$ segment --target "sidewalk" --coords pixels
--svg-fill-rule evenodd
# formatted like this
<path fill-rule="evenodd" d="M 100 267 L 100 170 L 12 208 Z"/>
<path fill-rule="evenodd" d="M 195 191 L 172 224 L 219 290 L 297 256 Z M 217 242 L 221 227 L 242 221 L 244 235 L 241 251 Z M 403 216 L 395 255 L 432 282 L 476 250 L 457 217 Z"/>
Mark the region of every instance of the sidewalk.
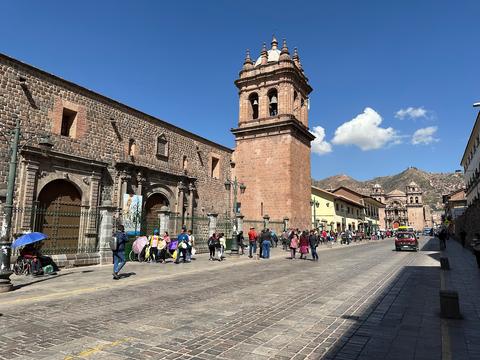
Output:
<path fill-rule="evenodd" d="M 271 260 L 248 258 L 248 251 L 242 256 L 226 254 L 226 261 L 208 261 L 208 254 L 198 254 L 191 263 L 174 265 L 171 260 L 165 264 L 156 264 L 133 262 L 128 262 L 122 270 L 123 275 L 121 280 L 117 281 L 112 280 L 112 265 L 98 265 L 63 269 L 56 275 L 49 275 L 38 277 L 12 275 L 11 279 L 15 290 L 8 293 L 0 294 L 0 305 L 4 307 L 21 303 L 25 304 L 34 302 L 65 298 L 72 296 L 81 295 L 123 287 L 135 284 L 143 284 L 170 278 L 178 277 L 203 271 L 216 271 L 238 265 L 243 270 L 246 265 L 255 266 L 261 262 L 285 259 L 290 256 L 290 252 L 284 251 L 280 247 L 272 248 Z M 367 245 L 383 240 L 366 240 L 348 245 L 342 245 L 338 243 L 331 245 L 319 245 L 318 250 L 321 261 L 322 254 L 331 250 L 339 250 L 344 248 Z"/>
<path fill-rule="evenodd" d="M 444 277 L 444 285 L 447 290 L 454 290 L 458 292 L 460 306 L 461 320 L 443 320 L 445 326 L 442 333 L 445 340 L 449 342 L 449 349 L 452 359 L 480 359 L 480 273 L 474 256 L 470 250 L 462 247 L 460 243 L 452 239 L 447 242 L 447 249 L 441 252 L 442 256 L 448 257 L 451 271 L 443 271 Z"/>

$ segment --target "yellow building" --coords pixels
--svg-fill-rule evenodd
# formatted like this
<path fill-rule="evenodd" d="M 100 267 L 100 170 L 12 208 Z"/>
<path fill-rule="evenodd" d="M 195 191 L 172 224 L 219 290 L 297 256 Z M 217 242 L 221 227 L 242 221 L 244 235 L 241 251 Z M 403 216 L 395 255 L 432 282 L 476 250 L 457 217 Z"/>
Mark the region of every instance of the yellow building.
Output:
<path fill-rule="evenodd" d="M 310 203 L 311 209 L 312 227 L 324 229 L 329 231 L 331 230 L 335 230 L 335 195 L 327 191 L 314 186 L 311 186 L 311 199 Z"/>
<path fill-rule="evenodd" d="M 386 205 L 369 196 L 363 195 L 345 187 L 340 187 L 332 191 L 328 191 L 312 186 L 311 189 L 311 199 L 310 203 L 312 210 L 312 227 L 316 228 L 341 232 L 347 230 L 364 232 L 366 235 L 370 235 L 380 227 L 379 218 L 379 209 Z"/>

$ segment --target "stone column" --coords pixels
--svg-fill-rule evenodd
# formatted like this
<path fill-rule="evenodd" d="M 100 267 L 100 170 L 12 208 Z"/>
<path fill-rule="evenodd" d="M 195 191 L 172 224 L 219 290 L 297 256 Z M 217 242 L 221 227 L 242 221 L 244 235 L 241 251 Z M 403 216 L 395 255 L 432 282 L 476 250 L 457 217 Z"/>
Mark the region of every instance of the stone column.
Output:
<path fill-rule="evenodd" d="M 129 176 L 125 171 L 123 171 L 120 176 L 121 186 L 120 185 L 119 203 L 119 207 L 122 208 L 123 206 L 123 195 L 127 193 L 127 190 L 128 182 L 131 178 L 130 174 Z"/>
<path fill-rule="evenodd" d="M 105 203 L 98 207 L 100 214 L 99 239 L 99 252 L 100 264 L 112 264 L 112 252 L 110 248 L 109 242 L 113 234 L 114 229 L 113 222 L 113 215 L 115 211 L 116 207 L 112 205 L 111 201 L 105 201 Z"/>
<path fill-rule="evenodd" d="M 81 253 L 86 252 L 85 250 L 88 246 L 87 240 L 86 237 L 88 226 L 89 217 L 90 211 L 89 212 L 90 207 L 88 203 L 84 202 L 83 201 L 80 207 L 80 219 L 78 239 L 77 253 Z"/>
<path fill-rule="evenodd" d="M 212 234 L 216 232 L 217 220 L 218 214 L 216 213 L 209 213 L 207 214 L 209 221 L 209 226 L 208 233 L 208 237 L 212 236 Z"/>
<path fill-rule="evenodd" d="M 159 231 L 161 237 L 164 233 L 169 230 L 168 229 L 170 216 L 170 209 L 166 206 L 162 206 L 160 210 L 158 211 L 159 223 Z"/>
<path fill-rule="evenodd" d="M 183 226 L 184 224 L 184 210 L 183 212 L 184 206 L 184 196 L 186 188 L 184 183 L 181 180 L 178 184 L 178 200 L 177 211 L 180 215 L 181 223 L 180 225 Z"/>
<path fill-rule="evenodd" d="M 283 219 L 283 223 L 284 231 L 286 231 L 288 229 L 289 219 L 288 217 L 284 217 Z"/>
<path fill-rule="evenodd" d="M 140 197 L 143 193 L 143 185 L 146 181 L 146 179 L 143 175 L 142 172 L 139 172 L 137 175 L 137 195 L 140 195 Z"/>
<path fill-rule="evenodd" d="M 21 215 L 21 231 L 34 231 L 31 228 L 31 218 L 33 205 L 33 201 L 35 194 L 37 182 L 37 175 L 39 167 L 39 163 L 35 161 L 27 161 L 25 167 L 25 178 L 24 197 L 22 207 L 23 207 Z M 21 205 L 17 203 L 17 206 Z"/>
<path fill-rule="evenodd" d="M 98 211 L 98 207 L 100 191 L 100 173 L 92 172 L 92 173 L 89 179 L 90 189 L 90 197 L 89 201 L 90 207 L 89 206 L 87 225 L 84 236 L 85 240 L 85 246 L 87 249 L 91 249 L 95 248 L 96 244 L 96 236 L 99 236 L 96 233 L 97 229 Z M 83 181 L 87 184 L 87 182 L 84 177 Z M 82 211 L 84 210 L 82 207 Z"/>
<path fill-rule="evenodd" d="M 189 186 L 189 211 L 189 217 L 190 215 L 189 224 L 186 225 L 193 231 L 194 219 L 193 221 L 194 213 L 194 195 L 195 187 L 193 183 L 190 183 Z"/>
<path fill-rule="evenodd" d="M 263 227 L 264 229 L 268 228 L 269 224 L 269 219 L 270 219 L 269 215 L 265 214 L 263 217 Z"/>

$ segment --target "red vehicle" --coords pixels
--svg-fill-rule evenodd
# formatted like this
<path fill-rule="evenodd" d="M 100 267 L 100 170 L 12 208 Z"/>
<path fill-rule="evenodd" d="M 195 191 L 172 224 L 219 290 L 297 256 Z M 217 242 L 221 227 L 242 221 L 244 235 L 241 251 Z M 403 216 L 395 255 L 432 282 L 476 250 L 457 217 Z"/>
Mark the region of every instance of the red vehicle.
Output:
<path fill-rule="evenodd" d="M 418 240 L 414 232 L 399 231 L 395 235 L 395 247 L 396 251 L 399 251 L 405 249 L 410 249 L 416 251 L 418 251 Z"/>

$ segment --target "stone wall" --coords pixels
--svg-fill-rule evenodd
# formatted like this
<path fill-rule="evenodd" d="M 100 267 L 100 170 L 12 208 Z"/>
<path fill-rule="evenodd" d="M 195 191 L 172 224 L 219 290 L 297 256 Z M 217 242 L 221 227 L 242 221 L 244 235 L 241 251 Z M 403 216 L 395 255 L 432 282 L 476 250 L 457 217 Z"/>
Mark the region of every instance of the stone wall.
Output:
<path fill-rule="evenodd" d="M 242 205 L 241 210 L 246 219 L 262 219 L 263 215 L 269 214 L 271 220 L 281 220 L 285 217 L 289 217 L 291 226 L 310 228 L 310 188 L 311 184 L 310 175 L 310 148 L 293 137 L 289 134 L 282 134 L 252 138 L 238 139 L 235 152 L 235 174 L 247 187 L 245 193 L 238 197 Z"/>
<path fill-rule="evenodd" d="M 230 176 L 230 163 L 232 150 L 77 85 L 0 54 L 0 133 L 9 135 L 14 128 L 16 117 L 20 120 L 23 139 L 21 143 L 33 147 L 29 153 L 36 153 L 28 159 L 22 147 L 16 186 L 16 204 L 23 205 L 18 201 L 30 197 L 32 201 L 38 193 L 38 183 L 42 177 L 46 179 L 59 176 L 76 177 L 85 183 L 87 190 L 85 197 L 88 206 L 98 206 L 101 197 L 105 197 L 104 187 L 109 187 L 107 195 L 114 204 L 119 204 L 122 178 L 126 169 L 131 173 L 126 178 L 134 185 L 135 191 L 142 191 L 141 183 L 146 196 L 161 187 L 171 194 L 172 207 L 178 206 L 177 199 L 178 182 L 183 181 L 188 188 L 189 183 L 195 185 L 194 206 L 197 214 L 212 212 L 224 213 L 227 207 L 224 183 Z M 3 139 L 0 143 L 0 183 L 6 183 L 8 164 L 8 145 Z M 49 159 L 37 151 L 40 137 L 50 133 L 54 146 Z M 63 111 L 76 113 L 69 136 L 61 136 Z M 157 155 L 157 141 L 160 136 L 168 143 L 165 154 Z M 219 159 L 218 179 L 211 176 L 211 166 L 212 156 Z M 95 161 L 94 174 L 90 177 L 88 164 L 90 160 Z M 133 156 L 129 155 L 129 142 L 135 140 Z M 55 169 L 50 165 L 57 161 Z M 76 164 L 84 160 L 82 166 Z M 22 194 L 23 190 L 32 194 Z"/>

